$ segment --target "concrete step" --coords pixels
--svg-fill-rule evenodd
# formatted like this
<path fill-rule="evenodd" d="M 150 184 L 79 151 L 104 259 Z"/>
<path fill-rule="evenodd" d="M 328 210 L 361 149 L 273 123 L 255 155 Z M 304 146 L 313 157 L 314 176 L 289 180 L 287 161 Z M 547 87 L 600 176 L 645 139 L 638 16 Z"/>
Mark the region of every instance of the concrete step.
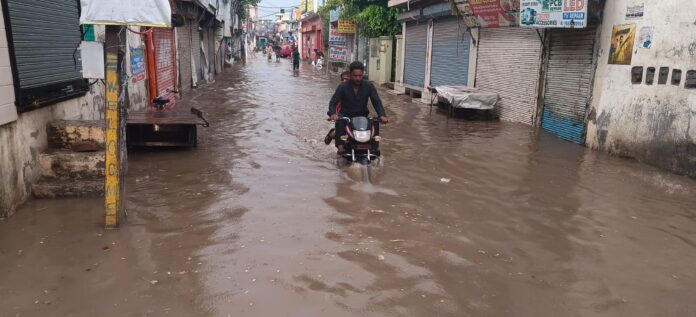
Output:
<path fill-rule="evenodd" d="M 75 151 L 91 151 L 104 149 L 105 139 L 104 121 L 82 120 L 58 120 L 48 124 L 47 129 L 48 146 L 52 149 L 69 149 Z"/>
<path fill-rule="evenodd" d="M 39 161 L 41 176 L 48 178 L 70 179 L 75 181 L 84 180 L 94 180 L 96 179 L 103 180 L 105 173 L 105 151 L 89 152 L 73 152 L 66 150 L 51 150 L 47 152 L 40 154 Z"/>
<path fill-rule="evenodd" d="M 103 196 L 104 186 L 104 180 L 80 180 L 78 181 L 66 179 L 42 178 L 36 183 L 32 185 L 32 189 L 33 195 L 37 198 L 50 198 L 73 197 L 96 197 Z"/>

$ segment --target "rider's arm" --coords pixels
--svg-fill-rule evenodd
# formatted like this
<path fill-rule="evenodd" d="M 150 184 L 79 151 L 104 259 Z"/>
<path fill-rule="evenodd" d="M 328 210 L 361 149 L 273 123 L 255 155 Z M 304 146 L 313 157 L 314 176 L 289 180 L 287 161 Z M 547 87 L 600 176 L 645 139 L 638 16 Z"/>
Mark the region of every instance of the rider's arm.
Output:
<path fill-rule="evenodd" d="M 378 115 L 378 116 L 382 117 L 386 116 L 386 114 L 380 98 L 378 94 L 377 90 L 373 84 L 369 82 L 370 88 L 370 99 L 374 108 Z"/>
<path fill-rule="evenodd" d="M 342 90 L 340 85 L 339 85 L 331 99 L 329 105 L 329 109 L 327 113 L 330 116 L 334 114 L 337 114 L 336 109 L 337 104 L 341 101 L 342 94 Z"/>

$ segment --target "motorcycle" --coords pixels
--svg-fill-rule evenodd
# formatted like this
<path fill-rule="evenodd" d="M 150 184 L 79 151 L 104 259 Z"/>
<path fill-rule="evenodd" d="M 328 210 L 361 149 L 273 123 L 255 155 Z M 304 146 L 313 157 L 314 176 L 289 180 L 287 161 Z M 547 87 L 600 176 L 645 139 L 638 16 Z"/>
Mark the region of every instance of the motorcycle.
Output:
<path fill-rule="evenodd" d="M 369 164 L 373 161 L 379 159 L 381 155 L 380 147 L 379 146 L 382 139 L 379 133 L 379 118 L 371 118 L 361 116 L 357 117 L 342 117 L 338 119 L 346 121 L 345 130 L 346 133 L 340 137 L 345 144 L 345 150 L 337 152 L 339 156 L 345 158 L 348 162 L 353 163 Z"/>

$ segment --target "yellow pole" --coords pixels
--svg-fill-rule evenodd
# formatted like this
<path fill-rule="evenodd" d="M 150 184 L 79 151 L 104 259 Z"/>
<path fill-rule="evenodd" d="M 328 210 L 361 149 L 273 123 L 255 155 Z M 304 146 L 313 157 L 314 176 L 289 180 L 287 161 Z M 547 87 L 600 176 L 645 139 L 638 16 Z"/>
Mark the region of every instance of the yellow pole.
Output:
<path fill-rule="evenodd" d="M 106 155 L 105 159 L 106 171 L 105 185 L 104 189 L 105 197 L 105 228 L 116 228 L 118 225 L 121 207 L 121 151 L 120 149 L 121 143 L 119 139 L 121 120 L 119 112 L 119 97 L 120 85 L 118 61 L 119 37 L 117 31 L 118 27 L 107 27 L 106 56 L 106 98 L 105 129 Z"/>

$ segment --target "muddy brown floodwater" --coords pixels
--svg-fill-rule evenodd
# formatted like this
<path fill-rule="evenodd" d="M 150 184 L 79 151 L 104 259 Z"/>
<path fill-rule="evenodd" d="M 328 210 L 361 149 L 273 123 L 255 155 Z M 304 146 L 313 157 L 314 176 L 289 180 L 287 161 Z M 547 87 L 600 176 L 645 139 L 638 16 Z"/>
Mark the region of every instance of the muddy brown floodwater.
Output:
<path fill-rule="evenodd" d="M 293 77 L 290 62 L 268 63 L 260 58 L 216 78 L 216 83 L 196 90 L 184 101 L 207 112 L 212 127 L 201 130 L 197 150 L 130 152 L 127 185 L 128 217 L 117 231 L 102 231 L 100 199 L 32 200 L 0 225 L 0 316 L 532 316 L 696 316 L 696 182 L 631 161 L 605 156 L 518 124 L 447 119 L 443 113 L 404 97 L 381 93 L 393 123 L 383 127 L 383 162 L 370 168 L 370 182 L 363 182 L 361 168 L 336 166 L 332 149 L 320 141 L 330 125 L 325 121 L 326 104 L 337 81 L 306 67 Z"/>

